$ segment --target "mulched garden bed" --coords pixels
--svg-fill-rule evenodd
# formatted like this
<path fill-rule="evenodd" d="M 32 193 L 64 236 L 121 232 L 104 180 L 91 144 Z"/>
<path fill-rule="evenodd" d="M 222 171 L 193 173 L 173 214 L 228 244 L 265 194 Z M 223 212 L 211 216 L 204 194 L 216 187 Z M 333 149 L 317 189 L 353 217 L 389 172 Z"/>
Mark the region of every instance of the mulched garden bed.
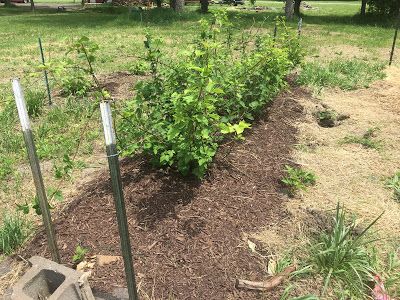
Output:
<path fill-rule="evenodd" d="M 295 123 L 303 116 L 302 108 L 294 99 L 307 93 L 299 87 L 292 87 L 288 91 L 281 93 L 254 124 L 243 142 L 235 142 L 221 147 L 211 170 L 202 182 L 195 179 L 185 179 L 177 173 L 155 169 L 143 159 L 123 159 L 121 168 L 138 284 L 141 291 L 156 299 L 262 299 L 278 299 L 279 295 L 271 293 L 263 295 L 256 292 L 240 291 L 235 288 L 235 279 L 263 280 L 266 276 L 267 262 L 249 250 L 245 236 L 284 218 L 291 218 L 285 208 L 285 202 L 288 198 L 282 193 L 280 181 L 285 164 L 289 164 L 291 150 L 296 141 Z M 108 170 L 105 170 L 97 179 L 83 187 L 81 194 L 74 199 L 68 207 L 58 214 L 55 224 L 62 261 L 70 265 L 77 244 L 90 248 L 90 255 L 120 255 L 118 232 Z M 90 283 L 95 290 L 107 292 L 125 284 L 122 262 L 94 268 Z M 24 256 L 39 255 L 49 257 L 44 232 L 40 231 L 23 252 Z"/>

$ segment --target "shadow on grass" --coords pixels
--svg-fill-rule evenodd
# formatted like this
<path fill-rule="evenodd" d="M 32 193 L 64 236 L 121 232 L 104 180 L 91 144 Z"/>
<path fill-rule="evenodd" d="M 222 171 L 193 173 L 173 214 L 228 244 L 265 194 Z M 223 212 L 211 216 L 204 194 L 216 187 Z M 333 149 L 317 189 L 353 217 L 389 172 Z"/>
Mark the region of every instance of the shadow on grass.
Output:
<path fill-rule="evenodd" d="M 65 27 L 66 25 L 70 27 L 103 26 L 107 25 L 124 26 L 137 26 L 141 25 L 150 26 L 173 26 L 177 23 L 187 22 L 194 23 L 203 18 L 211 19 L 213 14 L 202 14 L 193 7 L 182 13 L 177 13 L 170 9 L 162 8 L 156 8 L 148 11 L 133 7 L 130 12 L 127 7 L 118 7 L 107 5 L 100 6 L 74 11 L 58 12 L 56 8 L 38 8 L 33 18 L 19 19 L 13 20 L 13 22 L 21 22 L 30 24 L 34 26 L 40 25 L 45 26 Z M 368 14 L 364 17 L 357 15 L 309 15 L 306 13 L 302 16 L 305 24 L 311 24 L 324 26 L 337 25 L 337 26 L 344 25 L 363 26 L 367 25 L 388 28 L 393 26 L 394 20 L 390 18 Z M 264 24 L 260 26 L 270 27 L 276 17 L 284 15 L 279 10 L 275 10 L 258 12 L 242 10 L 233 11 L 229 9 L 228 13 L 237 28 L 246 28 L 252 26 L 252 24 Z M 33 14 L 27 6 L 8 8 L 0 7 L 0 16 L 26 15 Z M 220 8 L 221 6 L 214 5 L 209 8 L 212 11 Z M 289 22 L 292 26 L 296 26 L 297 20 Z"/>

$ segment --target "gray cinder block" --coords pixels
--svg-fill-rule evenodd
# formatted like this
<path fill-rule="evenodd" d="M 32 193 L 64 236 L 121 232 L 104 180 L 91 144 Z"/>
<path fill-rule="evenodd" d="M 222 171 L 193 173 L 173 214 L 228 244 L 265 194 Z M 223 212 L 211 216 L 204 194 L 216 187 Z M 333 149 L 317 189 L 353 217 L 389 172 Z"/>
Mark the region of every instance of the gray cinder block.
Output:
<path fill-rule="evenodd" d="M 34 256 L 29 260 L 32 264 L 32 266 L 17 283 L 13 288 L 11 296 L 11 300 L 94 300 L 94 299 L 87 281 L 87 276 L 84 276 L 84 273 L 71 269 L 41 257 Z"/>

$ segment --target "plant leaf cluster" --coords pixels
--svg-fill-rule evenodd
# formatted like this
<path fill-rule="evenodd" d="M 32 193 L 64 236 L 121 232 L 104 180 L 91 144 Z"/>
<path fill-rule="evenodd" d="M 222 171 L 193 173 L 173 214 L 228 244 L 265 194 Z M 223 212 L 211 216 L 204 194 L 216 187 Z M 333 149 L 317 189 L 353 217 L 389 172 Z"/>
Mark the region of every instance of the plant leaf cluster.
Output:
<path fill-rule="evenodd" d="M 167 61 L 161 50 L 162 41 L 148 34 L 144 43 L 146 50 L 146 60 L 149 65 L 151 80 L 139 82 L 136 86 L 136 95 L 132 100 L 128 101 L 122 113 L 121 121 L 118 125 L 118 135 L 123 154 L 128 155 L 143 153 L 151 157 L 155 164 L 177 168 L 182 174 L 192 173 L 201 178 L 211 163 L 220 143 L 227 139 L 243 139 L 243 132 L 251 127 L 250 123 L 285 85 L 285 78 L 289 71 L 300 61 L 302 52 L 295 34 L 290 34 L 282 21 L 278 21 L 284 32 L 276 42 L 270 36 L 250 35 L 245 38 L 235 40 L 226 13 L 219 12 L 212 23 L 200 20 L 200 35 L 188 49 L 173 61 Z"/>

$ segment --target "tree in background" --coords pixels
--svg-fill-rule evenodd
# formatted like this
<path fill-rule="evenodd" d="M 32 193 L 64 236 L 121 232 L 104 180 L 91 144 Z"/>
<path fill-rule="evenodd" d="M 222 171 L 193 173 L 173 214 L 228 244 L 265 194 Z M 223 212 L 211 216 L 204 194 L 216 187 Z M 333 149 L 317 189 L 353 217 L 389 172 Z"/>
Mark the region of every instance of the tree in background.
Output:
<path fill-rule="evenodd" d="M 11 0 L 5 0 L 5 6 L 8 7 L 13 6 L 11 4 Z"/>
<path fill-rule="evenodd" d="M 292 20 L 293 18 L 294 9 L 294 5 L 293 0 L 286 0 L 285 5 L 285 15 L 287 20 Z"/>
<path fill-rule="evenodd" d="M 361 9 L 361 15 L 364 16 L 366 15 L 366 12 L 367 0 L 362 0 Z"/>
<path fill-rule="evenodd" d="M 185 0 L 171 0 L 171 7 L 177 12 L 183 11 L 184 5 L 185 4 Z"/>
<path fill-rule="evenodd" d="M 379 14 L 386 15 L 394 16 L 398 14 L 400 7 L 400 1 L 398 0 L 367 0 L 367 3 L 369 7 L 369 11 Z"/>
<path fill-rule="evenodd" d="M 209 1 L 207 0 L 200 0 L 201 9 L 201 13 L 208 13 L 208 11 Z"/>
<path fill-rule="evenodd" d="M 295 0 L 294 3 L 294 14 L 299 17 L 300 17 L 300 10 L 301 4 L 301 0 Z"/>
<path fill-rule="evenodd" d="M 160 8 L 162 7 L 162 0 L 155 0 L 156 4 L 157 7 Z"/>

